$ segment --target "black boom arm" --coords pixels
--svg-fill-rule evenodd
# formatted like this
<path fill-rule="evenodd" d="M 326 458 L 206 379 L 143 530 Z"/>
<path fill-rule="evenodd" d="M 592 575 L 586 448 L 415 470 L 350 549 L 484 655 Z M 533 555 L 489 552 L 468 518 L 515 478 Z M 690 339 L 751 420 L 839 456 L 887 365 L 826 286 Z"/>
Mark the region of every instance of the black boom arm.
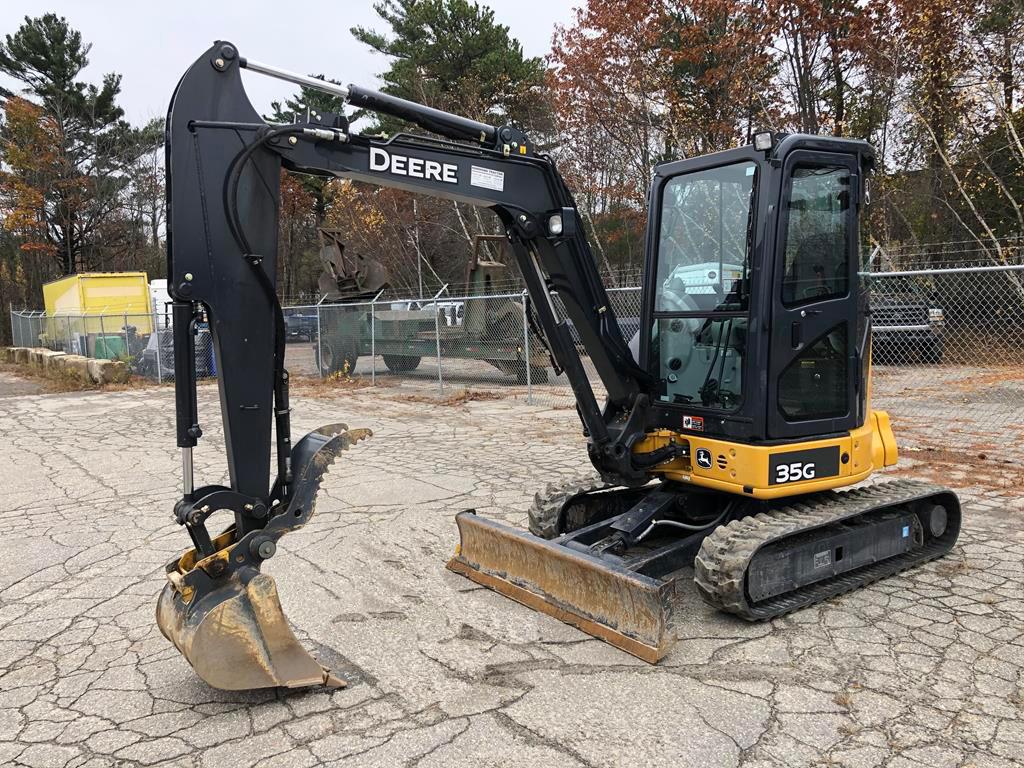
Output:
<path fill-rule="evenodd" d="M 213 335 L 232 488 L 243 495 L 264 499 L 269 475 L 271 411 L 277 423 L 278 489 L 287 489 L 289 466 L 287 375 L 283 368 L 283 328 L 275 288 L 280 168 L 324 176 L 343 177 L 491 208 L 503 223 L 547 344 L 558 366 L 567 374 L 589 442 L 592 461 L 609 481 L 633 484 L 645 481 L 644 467 L 670 456 L 634 457 L 631 445 L 642 436 L 650 377 L 637 366 L 623 338 L 598 273 L 573 199 L 551 159 L 535 153 L 527 137 L 514 126 L 493 126 L 355 86 L 336 86 L 241 58 L 232 44 L 218 41 L 188 69 L 175 91 L 167 121 L 168 209 L 168 279 L 178 318 L 193 318 L 201 305 Z M 315 114 L 305 123 L 269 126 L 256 113 L 245 94 L 240 72 L 243 68 L 335 93 L 358 107 L 402 118 L 434 133 L 436 137 L 402 134 L 389 138 L 353 134 L 342 115 Z M 199 433 L 192 376 L 177 375 L 178 444 L 189 453 Z M 569 327 L 553 304 L 555 292 L 609 395 L 603 410 L 598 404 Z M 195 321 L 174 323 L 176 347 L 190 348 Z"/>

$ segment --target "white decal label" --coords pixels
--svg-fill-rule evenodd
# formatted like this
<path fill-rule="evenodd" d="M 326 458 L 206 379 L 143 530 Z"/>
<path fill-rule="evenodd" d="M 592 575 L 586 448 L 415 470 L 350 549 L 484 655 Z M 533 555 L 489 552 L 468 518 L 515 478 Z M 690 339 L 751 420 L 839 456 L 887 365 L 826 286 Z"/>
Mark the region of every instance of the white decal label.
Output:
<path fill-rule="evenodd" d="M 394 175 L 399 175 L 452 184 L 458 184 L 457 173 L 458 169 L 457 165 L 390 153 L 377 147 L 370 147 L 369 170 L 377 172 L 389 172 Z"/>
<path fill-rule="evenodd" d="M 471 167 L 471 185 L 498 191 L 503 191 L 504 185 L 504 172 L 476 166 Z"/>
<path fill-rule="evenodd" d="M 816 474 L 815 467 L 815 463 L 811 462 L 806 463 L 796 462 L 788 464 L 781 464 L 776 467 L 776 474 L 775 483 L 778 484 L 814 479 Z"/>

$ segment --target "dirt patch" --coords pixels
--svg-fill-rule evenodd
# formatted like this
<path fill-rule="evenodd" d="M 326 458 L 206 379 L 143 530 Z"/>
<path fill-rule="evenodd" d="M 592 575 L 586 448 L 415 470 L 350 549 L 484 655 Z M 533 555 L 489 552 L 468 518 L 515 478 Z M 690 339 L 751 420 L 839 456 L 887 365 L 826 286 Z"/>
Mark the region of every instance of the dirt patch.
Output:
<path fill-rule="evenodd" d="M 8 370 L 11 366 L 5 364 L 0 367 L 0 398 L 41 394 L 47 391 L 45 384 L 42 380 L 35 380 L 22 377 Z"/>
<path fill-rule="evenodd" d="M 316 398 L 328 398 L 368 388 L 372 386 L 369 379 L 352 377 L 341 372 L 337 372 L 325 377 L 298 375 L 290 375 L 290 393 Z M 395 386 L 395 382 L 378 382 L 377 387 L 390 387 Z"/>
<path fill-rule="evenodd" d="M 443 397 L 433 397 L 428 395 L 414 394 L 401 395 L 390 399 L 397 401 L 428 404 L 455 407 L 474 401 L 490 401 L 506 399 L 501 393 L 490 391 L 465 389 L 457 391 Z"/>
<path fill-rule="evenodd" d="M 1017 462 L 999 457 L 999 447 L 988 444 L 968 445 L 964 450 L 958 451 L 941 448 L 901 449 L 902 456 L 913 461 L 912 467 L 899 468 L 888 474 L 902 475 L 922 479 L 942 485 L 958 485 L 965 484 L 983 486 L 1017 495 L 1024 484 L 1024 469 Z"/>
<path fill-rule="evenodd" d="M 961 391 L 972 392 L 1008 383 L 1024 383 L 1024 368 L 1018 367 L 1007 367 L 996 370 L 978 374 L 958 381 L 951 382 L 951 386 Z"/>

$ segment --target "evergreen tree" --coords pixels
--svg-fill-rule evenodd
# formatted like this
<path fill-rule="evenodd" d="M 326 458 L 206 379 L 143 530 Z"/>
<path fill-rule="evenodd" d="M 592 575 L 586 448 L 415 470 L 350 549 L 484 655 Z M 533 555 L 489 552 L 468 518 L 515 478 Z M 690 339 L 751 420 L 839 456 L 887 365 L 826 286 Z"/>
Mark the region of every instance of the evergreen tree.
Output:
<path fill-rule="evenodd" d="M 283 102 L 275 101 L 271 102 L 271 113 L 263 118 L 269 122 L 280 123 L 305 122 L 310 115 L 327 113 L 346 114 L 346 106 L 343 98 L 312 88 L 301 86 L 299 92 Z M 327 208 L 326 191 L 328 179 L 321 177 L 304 174 L 294 174 L 295 179 L 300 183 L 304 192 L 312 197 L 314 208 L 313 212 L 317 226 L 323 223 Z M 340 86 L 337 80 L 327 80 L 323 74 L 310 76 Z M 349 119 L 358 117 L 357 113 Z"/>
<path fill-rule="evenodd" d="M 466 0 L 383 0 L 374 4 L 375 11 L 391 29 L 385 33 L 360 27 L 352 28 L 355 38 L 393 60 L 382 76 L 386 93 L 495 124 L 516 121 L 528 129 L 541 130 L 548 126 L 549 114 L 543 88 L 545 66 L 541 58 L 524 56 L 520 43 L 509 35 L 508 27 L 497 23 L 491 9 Z M 400 129 L 398 121 L 382 119 L 379 126 L 388 133 Z"/>
<path fill-rule="evenodd" d="M 63 17 L 47 14 L 37 18 L 26 17 L 21 27 L 0 43 L 0 71 L 23 83 L 26 97 L 41 108 L 40 122 L 50 143 L 46 168 L 40 168 L 37 159 L 29 167 L 11 166 L 3 181 L 7 195 L 24 192 L 34 178 L 46 178 L 46 187 L 36 190 L 42 194 L 42 214 L 45 221 L 45 239 L 57 257 L 63 273 L 87 267 L 101 259 L 102 230 L 120 203 L 118 196 L 126 183 L 126 171 L 148 147 L 146 141 L 122 119 L 123 112 L 116 102 L 120 89 L 120 75 L 107 73 L 99 86 L 78 79 L 87 64 L 90 47 Z M 14 138 L 8 133 L 0 138 L 0 142 L 10 142 Z"/>

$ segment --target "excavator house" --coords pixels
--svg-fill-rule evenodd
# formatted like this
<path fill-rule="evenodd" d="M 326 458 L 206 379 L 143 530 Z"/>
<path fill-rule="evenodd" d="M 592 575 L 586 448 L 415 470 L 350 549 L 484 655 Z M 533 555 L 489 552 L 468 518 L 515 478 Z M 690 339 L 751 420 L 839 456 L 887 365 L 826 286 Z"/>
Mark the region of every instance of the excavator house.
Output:
<path fill-rule="evenodd" d="M 581 481 L 541 489 L 529 513 L 530 533 L 463 511 L 456 516 L 460 542 L 447 568 L 653 663 L 667 653 L 674 638 L 673 593 L 691 567 L 698 592 L 713 607 L 749 620 L 765 620 L 808 606 L 943 555 L 955 544 L 960 528 L 960 501 L 948 489 L 903 479 L 845 489 L 896 463 L 897 448 L 888 415 L 870 408 L 870 313 L 858 260 L 858 231 L 875 154 L 863 141 L 804 135 L 758 134 L 752 145 L 656 166 L 650 191 L 640 332 L 625 340 L 599 276 L 575 203 L 553 161 L 514 125 L 490 125 L 353 85 L 338 86 L 245 59 L 232 43 L 217 42 L 186 71 L 173 96 L 167 123 L 168 278 L 173 304 L 176 371 L 194 371 L 192 334 L 200 314 L 207 316 L 214 339 L 230 486 L 196 486 L 191 454 L 201 436 L 194 376 L 176 377 L 177 442 L 183 457 L 183 495 L 173 511 L 194 547 L 168 564 L 156 615 L 161 629 L 208 684 L 224 689 L 343 684 L 302 649 L 283 614 L 273 579 L 259 571 L 283 534 L 307 523 L 315 510 L 317 490 L 330 463 L 369 433 L 334 423 L 291 443 L 282 311 L 275 290 L 280 170 L 352 179 L 485 207 L 497 214 L 530 296 L 534 323 L 554 366 L 571 384 L 593 473 Z M 269 126 L 256 113 L 242 86 L 242 69 L 333 93 L 356 108 L 402 119 L 421 130 L 389 136 L 359 135 L 339 114 L 311 113 L 307 122 Z M 233 512 L 235 524 L 215 536 L 206 527 L 211 514 Z M 600 381 L 587 377 L 580 346 Z M 584 441 L 566 432 L 567 449 Z M 272 442 L 277 463 L 271 481 Z"/>

